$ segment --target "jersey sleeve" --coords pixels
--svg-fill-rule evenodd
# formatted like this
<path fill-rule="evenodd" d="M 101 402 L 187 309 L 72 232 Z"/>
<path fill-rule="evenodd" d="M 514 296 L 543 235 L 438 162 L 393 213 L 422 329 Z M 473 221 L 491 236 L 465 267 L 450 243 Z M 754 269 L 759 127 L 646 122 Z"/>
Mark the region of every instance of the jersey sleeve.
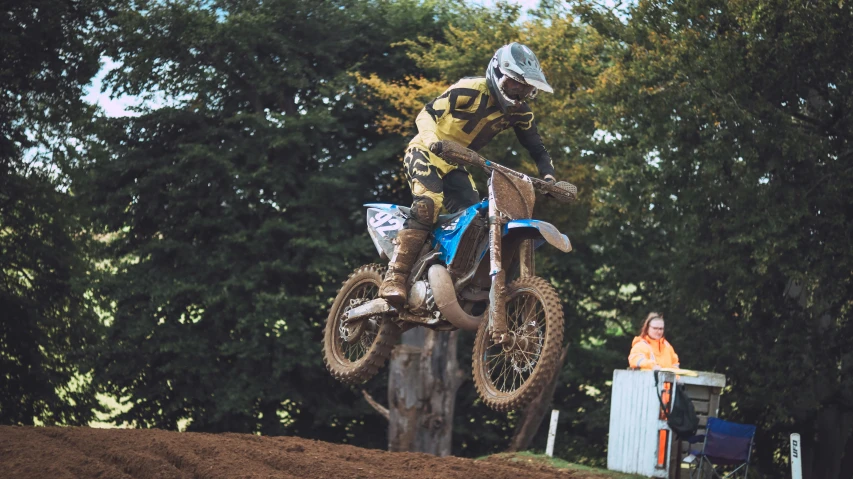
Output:
<path fill-rule="evenodd" d="M 440 139 L 437 134 L 438 122 L 448 113 L 449 107 L 448 95 L 455 86 L 452 86 L 441 95 L 425 105 L 416 118 L 416 124 L 418 132 L 425 144 L 429 144 Z"/>
<path fill-rule="evenodd" d="M 531 120 L 530 122 L 517 124 L 514 128 L 517 137 L 522 145 L 526 148 L 536 164 L 541 177 L 554 174 L 554 167 L 550 156 L 546 149 L 536 126 L 535 120 Z"/>

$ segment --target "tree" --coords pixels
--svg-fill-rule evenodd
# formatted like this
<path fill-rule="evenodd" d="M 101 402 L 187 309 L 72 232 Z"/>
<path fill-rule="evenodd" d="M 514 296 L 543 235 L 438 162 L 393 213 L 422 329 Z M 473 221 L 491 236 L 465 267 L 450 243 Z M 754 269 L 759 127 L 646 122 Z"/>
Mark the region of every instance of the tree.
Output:
<path fill-rule="evenodd" d="M 851 53 L 843 44 L 853 28 L 852 6 L 843 3 L 697 1 L 639 2 L 624 20 L 584 4 L 581 15 L 614 43 L 613 65 L 602 76 L 596 99 L 603 128 L 613 140 L 597 149 L 608 184 L 599 193 L 601 204 L 592 223 L 600 233 L 599 247 L 607 256 L 609 283 L 631 287 L 642 304 L 668 311 L 668 328 L 691 368 L 724 372 L 729 380 L 722 411 L 726 418 L 758 425 L 756 457 L 759 470 L 772 478 L 783 474 L 789 432 L 802 433 L 807 478 L 849 477 L 853 463 L 850 364 L 850 231 L 846 201 L 851 185 L 850 153 Z"/>
<path fill-rule="evenodd" d="M 457 331 L 451 332 L 430 331 L 424 328 L 415 328 L 405 333 L 400 344 L 395 349 L 389 365 L 388 396 L 389 451 L 420 452 L 443 456 L 451 455 L 453 423 L 457 390 L 465 379 L 457 359 Z"/>
<path fill-rule="evenodd" d="M 76 219 L 76 210 L 70 206 L 67 194 L 57 191 L 55 183 L 46 172 L 5 169 L 0 174 L 0 308 L 3 312 L 3 320 L 0 324 L 0 364 L 4 373 L 0 383 L 0 423 L 30 425 L 37 423 L 82 425 L 88 423 L 98 405 L 94 392 L 87 378 L 89 364 L 83 352 L 99 340 L 99 323 L 86 294 L 85 277 L 89 268 L 85 234 Z"/>
<path fill-rule="evenodd" d="M 93 212 L 93 227 L 110 238 L 107 248 L 112 270 L 105 272 L 98 291 L 112 319 L 95 377 L 96 383 L 130 407 L 114 420 L 142 426 L 208 431 L 286 433 L 377 447 L 386 441 L 372 422 L 379 421 L 355 392 L 335 382 L 322 365 L 320 347 L 322 324 L 338 283 L 358 265 L 371 261 L 373 249 L 363 228 L 363 202 L 393 196 L 396 172 L 385 164 L 402 145 L 396 140 L 383 140 L 365 128 L 375 115 L 354 101 L 360 93 L 351 73 L 362 67 L 394 76 L 410 70 L 412 63 L 390 46 L 395 41 L 436 31 L 436 9 L 416 2 L 348 1 L 308 3 L 288 0 L 208 2 L 186 1 L 134 4 L 117 12 L 106 52 L 122 65 L 104 79 L 117 92 L 168 100 L 142 107 L 138 117 L 101 120 L 101 148 L 77 179 Z"/>
<path fill-rule="evenodd" d="M 0 424 L 87 424 L 98 405 L 89 378 L 89 364 L 84 353 L 99 340 L 99 323 L 86 292 L 91 253 L 88 233 L 79 225 L 76 198 L 69 193 L 66 172 L 79 154 L 91 110 L 82 100 L 83 90 L 99 67 L 99 47 L 89 34 L 100 27 L 107 1 L 34 1 L 26 2 L 7 2 L 0 23 L 0 126 L 0 311 L 4 311 L 0 328 L 0 368 L 5 372 L 0 379 Z"/>

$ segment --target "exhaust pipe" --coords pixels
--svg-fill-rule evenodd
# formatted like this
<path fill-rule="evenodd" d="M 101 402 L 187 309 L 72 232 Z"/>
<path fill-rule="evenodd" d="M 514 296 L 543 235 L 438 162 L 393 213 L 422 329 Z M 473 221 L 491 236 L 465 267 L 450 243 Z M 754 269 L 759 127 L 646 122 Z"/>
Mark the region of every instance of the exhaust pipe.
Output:
<path fill-rule="evenodd" d="M 484 313 L 479 316 L 472 316 L 466 313 L 461 307 L 458 302 L 452 279 L 444 266 L 438 265 L 434 265 L 429 268 L 428 275 L 429 282 L 432 290 L 436 305 L 441 313 L 451 324 L 460 329 L 471 331 L 476 331 L 484 317 L 488 314 L 488 308 Z"/>

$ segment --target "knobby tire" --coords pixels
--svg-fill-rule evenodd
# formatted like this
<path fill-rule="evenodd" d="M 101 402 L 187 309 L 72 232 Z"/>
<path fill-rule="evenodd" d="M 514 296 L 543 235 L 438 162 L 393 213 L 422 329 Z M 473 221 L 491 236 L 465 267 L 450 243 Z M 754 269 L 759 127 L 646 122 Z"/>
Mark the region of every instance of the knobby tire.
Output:
<path fill-rule="evenodd" d="M 507 310 L 507 323 L 510 331 L 523 332 L 522 336 L 540 338 L 536 343 L 542 348 L 532 347 L 515 349 L 510 353 L 497 350 L 501 346 L 493 345 L 487 320 L 482 322 L 477 332 L 473 352 L 473 379 L 480 398 L 492 409 L 502 412 L 523 408 L 540 393 L 558 371 L 562 345 L 564 317 L 560 300 L 554 288 L 541 277 L 526 277 L 517 279 L 509 285 L 506 291 Z M 506 384 L 507 376 L 502 374 L 506 362 L 509 366 L 509 377 L 513 372 L 518 375 L 519 385 L 515 387 L 516 379 L 512 379 L 508 388 Z M 544 327 L 523 324 L 533 318 L 544 320 Z M 521 302 L 519 308 L 513 306 Z"/>
<path fill-rule="evenodd" d="M 365 325 L 370 318 L 360 319 L 360 335 L 375 335 L 366 350 L 364 355 L 355 359 L 348 358 L 345 350 L 347 346 L 341 337 L 339 328 L 351 299 L 370 300 L 377 298 L 385 267 L 374 263 L 357 268 L 347 279 L 339 290 L 328 315 L 324 332 L 323 350 L 325 366 L 335 378 L 345 383 L 356 385 L 366 382 L 375 375 L 389 357 L 401 333 L 400 328 L 387 318 L 381 318 L 378 329 L 370 332 Z"/>

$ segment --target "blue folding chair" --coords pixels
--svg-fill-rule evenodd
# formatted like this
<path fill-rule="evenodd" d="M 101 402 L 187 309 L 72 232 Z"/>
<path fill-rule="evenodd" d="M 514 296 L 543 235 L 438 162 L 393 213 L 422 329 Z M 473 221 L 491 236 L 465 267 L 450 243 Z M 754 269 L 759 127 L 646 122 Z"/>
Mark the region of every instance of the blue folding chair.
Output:
<path fill-rule="evenodd" d="M 736 423 L 709 416 L 705 434 L 690 438 L 691 443 L 702 441 L 702 449 L 697 451 L 690 451 L 699 461 L 694 461 L 696 466 L 691 472 L 690 477 L 699 479 L 710 477 L 707 471 L 711 471 L 714 477 L 722 479 L 737 477 L 747 478 L 747 476 L 756 426 Z M 720 469 L 734 467 L 728 473 L 721 473 Z"/>

